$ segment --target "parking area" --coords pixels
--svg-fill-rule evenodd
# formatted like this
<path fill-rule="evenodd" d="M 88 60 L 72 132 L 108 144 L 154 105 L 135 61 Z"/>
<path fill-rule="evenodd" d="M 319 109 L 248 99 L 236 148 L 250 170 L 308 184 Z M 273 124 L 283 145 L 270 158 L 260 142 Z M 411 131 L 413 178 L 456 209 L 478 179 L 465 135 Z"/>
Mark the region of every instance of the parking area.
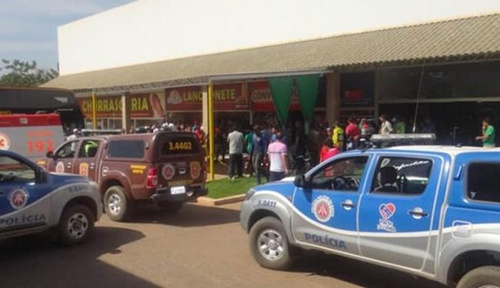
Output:
<path fill-rule="evenodd" d="M 313 253 L 306 253 L 303 260 L 290 272 L 271 271 L 258 266 L 251 257 L 248 246 L 248 238 L 239 225 L 239 211 L 240 203 L 211 207 L 189 204 L 177 215 L 172 216 L 142 209 L 132 223 L 121 223 L 111 222 L 105 214 L 98 223 L 93 237 L 83 245 L 62 249 L 41 236 L 32 236 L 24 238 L 0 241 L 0 287 L 165 287 L 305 287 L 425 287 L 432 288 L 442 287 L 434 283 L 390 270 L 339 257 Z"/>

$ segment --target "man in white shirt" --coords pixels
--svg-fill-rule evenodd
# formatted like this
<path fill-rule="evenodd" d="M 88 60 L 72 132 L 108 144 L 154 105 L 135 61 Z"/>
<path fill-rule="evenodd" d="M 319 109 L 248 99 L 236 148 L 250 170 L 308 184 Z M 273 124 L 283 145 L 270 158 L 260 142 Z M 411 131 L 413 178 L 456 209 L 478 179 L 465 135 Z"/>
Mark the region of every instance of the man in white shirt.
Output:
<path fill-rule="evenodd" d="M 269 156 L 270 166 L 270 181 L 276 181 L 280 180 L 285 177 L 285 175 L 288 169 L 287 156 L 287 147 L 282 141 L 282 136 L 279 131 L 276 135 L 276 141 L 269 144 L 268 150 L 267 152 Z"/>
<path fill-rule="evenodd" d="M 243 133 L 238 131 L 236 126 L 233 131 L 228 135 L 227 140 L 229 144 L 229 168 L 228 175 L 233 181 L 235 177 L 235 170 L 238 177 L 243 177 L 243 154 L 244 138 Z"/>
<path fill-rule="evenodd" d="M 76 141 L 80 136 L 80 131 L 76 128 L 74 129 L 73 130 L 73 134 L 70 135 L 64 140 L 69 141 L 74 141 L 71 145 L 71 149 L 72 153 L 76 153 L 76 146 L 78 142 Z"/>
<path fill-rule="evenodd" d="M 384 114 L 382 114 L 379 118 L 379 119 L 381 123 L 379 134 L 383 135 L 387 135 L 392 133 L 393 131 L 392 124 L 387 120 L 387 116 Z"/>

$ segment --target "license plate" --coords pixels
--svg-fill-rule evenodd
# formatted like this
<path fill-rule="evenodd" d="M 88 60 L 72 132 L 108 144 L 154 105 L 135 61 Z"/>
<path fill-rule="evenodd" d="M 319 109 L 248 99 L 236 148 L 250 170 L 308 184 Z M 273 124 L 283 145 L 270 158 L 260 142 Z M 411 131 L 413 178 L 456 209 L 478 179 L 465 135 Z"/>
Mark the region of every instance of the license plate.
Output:
<path fill-rule="evenodd" d="M 171 194 L 174 195 L 181 194 L 185 194 L 186 192 L 186 190 L 184 186 L 178 186 L 176 187 L 172 187 L 171 190 Z"/>

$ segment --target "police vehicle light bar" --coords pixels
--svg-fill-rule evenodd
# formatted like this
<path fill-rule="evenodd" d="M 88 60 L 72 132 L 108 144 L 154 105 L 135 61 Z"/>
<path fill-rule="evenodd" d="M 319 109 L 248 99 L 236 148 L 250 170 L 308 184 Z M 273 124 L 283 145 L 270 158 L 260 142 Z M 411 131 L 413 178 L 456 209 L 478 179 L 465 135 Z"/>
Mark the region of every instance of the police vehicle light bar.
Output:
<path fill-rule="evenodd" d="M 371 142 L 381 143 L 386 142 L 410 142 L 414 143 L 419 142 L 426 142 L 424 143 L 432 142 L 436 140 L 436 135 L 433 133 L 417 133 L 413 134 L 393 134 L 385 135 L 377 134 L 373 134 L 370 139 Z"/>
<path fill-rule="evenodd" d="M 121 134 L 124 132 L 120 129 L 81 129 L 80 132 L 81 134 L 86 135 L 102 135 L 117 134 Z"/>

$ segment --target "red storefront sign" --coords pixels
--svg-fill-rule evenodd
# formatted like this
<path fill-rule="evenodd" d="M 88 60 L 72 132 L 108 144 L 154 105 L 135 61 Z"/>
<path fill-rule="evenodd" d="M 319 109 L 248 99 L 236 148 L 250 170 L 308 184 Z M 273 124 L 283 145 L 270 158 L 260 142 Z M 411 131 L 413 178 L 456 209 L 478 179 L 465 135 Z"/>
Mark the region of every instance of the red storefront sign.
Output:
<path fill-rule="evenodd" d="M 130 94 L 131 117 L 136 118 L 144 117 L 147 118 L 163 118 L 165 111 L 194 111 L 198 112 L 202 111 L 202 91 L 200 86 L 174 88 L 165 90 L 165 96 L 161 93 L 141 94 Z M 274 106 L 268 82 L 266 81 L 261 81 L 257 82 L 214 85 L 214 111 L 225 111 L 252 110 L 257 112 L 261 111 L 263 112 L 274 111 Z M 97 117 L 121 117 L 121 96 L 96 96 L 96 105 Z M 79 105 L 86 117 L 92 118 L 92 97 L 78 98 Z M 290 108 L 291 111 L 300 111 L 300 105 L 295 93 L 293 93 Z"/>
<path fill-rule="evenodd" d="M 197 86 L 192 86 L 190 87 L 185 87 L 169 89 L 166 89 L 165 93 L 166 97 L 166 111 L 202 111 L 202 94 L 201 87 Z"/>
<path fill-rule="evenodd" d="M 252 82 L 248 83 L 248 92 L 250 96 L 252 103 L 252 110 L 256 112 L 263 112 L 274 111 L 274 106 L 272 97 L 269 85 L 267 81 L 261 81 L 257 82 Z M 294 92 L 292 98 L 289 110 L 294 111 L 300 111 L 300 106 L 298 98 Z"/>
<path fill-rule="evenodd" d="M 157 118 L 162 118 L 164 114 L 165 101 L 163 93 L 152 93 L 148 94 L 130 94 L 130 111 L 131 117 L 138 118 L 138 117 Z M 122 113 L 122 109 L 121 96 L 96 96 L 96 117 L 121 117 Z M 92 108 L 93 106 L 92 97 L 85 97 L 83 98 L 78 98 L 79 104 L 84 114 L 87 118 L 92 118 Z"/>
<path fill-rule="evenodd" d="M 214 96 L 214 110 L 218 111 L 239 110 L 249 110 L 249 101 L 248 92 L 243 87 L 243 83 L 238 83 L 235 84 L 214 85 L 213 98 Z"/>
<path fill-rule="evenodd" d="M 214 85 L 213 91 L 214 103 L 214 111 L 224 111 L 247 110 L 250 108 L 248 94 L 242 83 L 237 83 L 233 84 L 228 84 Z M 202 88 L 198 86 L 192 86 L 190 87 L 185 87 L 169 89 L 166 89 L 166 107 L 167 111 L 202 111 Z"/>

